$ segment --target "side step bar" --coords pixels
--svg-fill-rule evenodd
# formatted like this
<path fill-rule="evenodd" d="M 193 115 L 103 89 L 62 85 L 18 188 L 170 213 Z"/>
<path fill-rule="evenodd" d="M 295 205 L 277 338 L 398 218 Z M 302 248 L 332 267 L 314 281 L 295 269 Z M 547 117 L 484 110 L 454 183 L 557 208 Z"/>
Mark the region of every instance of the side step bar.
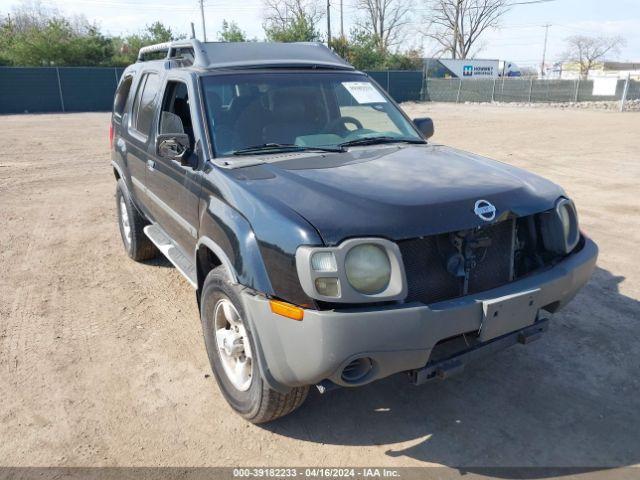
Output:
<path fill-rule="evenodd" d="M 518 343 L 525 345 L 539 339 L 542 334 L 548 329 L 549 320 L 544 318 L 531 325 L 520 330 L 515 331 L 489 341 L 477 345 L 454 355 L 448 358 L 434 362 L 429 362 L 425 367 L 408 372 L 412 382 L 417 385 L 436 379 L 443 380 L 463 371 L 465 364 L 507 348 Z"/>
<path fill-rule="evenodd" d="M 144 228 L 144 233 L 187 280 L 194 288 L 197 288 L 197 281 L 196 266 L 174 245 L 172 241 L 158 225 L 149 225 Z"/>

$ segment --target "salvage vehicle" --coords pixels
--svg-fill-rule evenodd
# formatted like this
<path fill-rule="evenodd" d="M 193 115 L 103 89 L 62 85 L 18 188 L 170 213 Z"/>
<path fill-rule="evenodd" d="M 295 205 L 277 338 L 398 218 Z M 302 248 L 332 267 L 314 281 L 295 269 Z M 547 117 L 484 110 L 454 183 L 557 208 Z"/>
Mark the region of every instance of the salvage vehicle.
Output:
<path fill-rule="evenodd" d="M 549 315 L 566 305 L 589 279 L 596 263 L 597 247 L 580 229 L 575 205 L 560 187 L 538 176 L 503 163 L 428 141 L 435 131 L 431 118 L 410 119 L 376 83 L 319 43 L 202 43 L 193 39 L 142 48 L 137 62 L 124 70 L 116 92 L 109 134 L 120 232 L 128 257 L 141 262 L 162 253 L 195 289 L 207 353 L 219 387 L 232 408 L 250 422 L 268 422 L 296 410 L 314 385 L 322 394 L 337 387 L 357 387 L 403 371 L 414 385 L 449 377 L 483 355 L 535 340 L 548 329 Z"/>

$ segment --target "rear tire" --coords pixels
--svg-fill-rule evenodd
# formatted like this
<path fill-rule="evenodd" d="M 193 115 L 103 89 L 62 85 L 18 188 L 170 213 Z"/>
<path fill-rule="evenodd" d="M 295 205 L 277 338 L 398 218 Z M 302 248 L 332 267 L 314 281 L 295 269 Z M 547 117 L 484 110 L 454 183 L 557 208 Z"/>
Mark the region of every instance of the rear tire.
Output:
<path fill-rule="evenodd" d="M 283 394 L 271 389 L 263 379 L 260 372 L 254 338 L 245 314 L 238 289 L 229 282 L 224 267 L 218 267 L 207 274 L 202 290 L 201 303 L 201 318 L 205 343 L 211 366 L 219 387 L 230 406 L 245 419 L 255 424 L 269 422 L 293 412 L 306 400 L 309 386 L 292 388 L 288 393 Z"/>
<path fill-rule="evenodd" d="M 116 199 L 116 204 L 118 223 L 124 248 L 130 258 L 136 261 L 141 261 L 153 258 L 158 255 L 158 250 L 145 234 L 144 229 L 149 223 L 133 204 L 127 193 L 126 187 L 122 179 L 117 180 Z"/>

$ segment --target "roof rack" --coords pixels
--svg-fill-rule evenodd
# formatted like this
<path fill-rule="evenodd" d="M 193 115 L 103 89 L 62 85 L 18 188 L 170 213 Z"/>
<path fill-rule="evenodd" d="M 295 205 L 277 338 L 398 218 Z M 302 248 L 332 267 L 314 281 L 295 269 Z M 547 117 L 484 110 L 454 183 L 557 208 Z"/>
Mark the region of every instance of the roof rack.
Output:
<path fill-rule="evenodd" d="M 207 66 L 209 62 L 201 43 L 196 39 L 187 39 L 156 44 L 143 47 L 139 51 L 137 61 L 140 62 L 149 61 L 144 57 L 151 53 L 166 52 L 165 60 L 179 60 L 184 58 L 185 53 L 193 55 L 193 64 L 199 66 Z"/>
<path fill-rule="evenodd" d="M 311 68 L 349 70 L 354 70 L 353 66 L 337 55 L 323 44 L 310 42 L 288 43 L 248 42 L 208 42 L 202 43 L 195 39 L 188 39 L 147 46 L 140 49 L 137 61 L 141 62 L 153 60 L 147 56 L 152 53 L 167 52 L 163 60 L 175 62 L 179 66 L 193 66 L 206 69 L 217 69 L 234 68 L 238 69 L 261 68 Z"/>

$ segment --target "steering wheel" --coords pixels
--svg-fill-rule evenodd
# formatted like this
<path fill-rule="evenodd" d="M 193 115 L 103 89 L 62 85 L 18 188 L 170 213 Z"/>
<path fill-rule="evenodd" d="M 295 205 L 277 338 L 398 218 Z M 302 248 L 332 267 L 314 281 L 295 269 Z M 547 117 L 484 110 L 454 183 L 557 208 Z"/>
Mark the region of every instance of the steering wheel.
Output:
<path fill-rule="evenodd" d="M 327 125 L 326 130 L 329 132 L 334 132 L 334 133 L 338 131 L 338 127 L 343 127 L 339 130 L 348 130 L 346 127 L 347 124 L 351 124 L 355 126 L 357 130 L 363 129 L 362 123 L 357 119 L 353 117 L 347 116 L 343 116 L 332 121 Z"/>

